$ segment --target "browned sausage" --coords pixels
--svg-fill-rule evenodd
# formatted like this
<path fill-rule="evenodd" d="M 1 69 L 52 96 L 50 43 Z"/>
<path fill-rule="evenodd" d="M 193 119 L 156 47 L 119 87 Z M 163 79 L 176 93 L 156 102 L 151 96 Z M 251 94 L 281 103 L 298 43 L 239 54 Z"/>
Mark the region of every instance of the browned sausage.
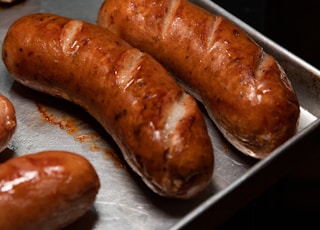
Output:
<path fill-rule="evenodd" d="M 299 114 L 299 104 L 295 93 L 285 73 L 275 60 L 269 55 L 239 28 L 222 17 L 216 16 L 195 5 L 183 0 L 155 0 L 151 1 L 139 0 L 106 0 L 101 7 L 98 18 L 98 24 L 109 29 L 134 46 L 152 55 L 175 74 L 178 80 L 182 82 L 188 91 L 200 100 L 205 106 L 210 116 L 217 126 L 229 141 L 242 152 L 256 158 L 263 158 L 289 138 L 295 133 Z"/>
<path fill-rule="evenodd" d="M 5 230 L 54 230 L 61 229 L 75 221 L 87 212 L 92 206 L 98 192 L 100 185 L 99 179 L 93 166 L 83 157 L 74 153 L 62 151 L 45 151 L 41 152 L 28 154 L 10 159 L 0 165 L 0 229 Z"/>
<path fill-rule="evenodd" d="M 187 199 L 194 196 L 203 190 L 211 180 L 213 171 L 213 149 L 202 114 L 194 99 L 183 91 L 162 66 L 149 55 L 141 52 L 106 30 L 100 27 L 80 21 L 47 14 L 37 14 L 24 17 L 15 22 L 8 31 L 3 44 L 3 60 L 8 70 L 17 81 L 34 89 L 69 100 L 81 106 L 91 114 L 101 124 L 117 143 L 129 164 L 142 178 L 152 190 L 164 196 Z"/>
<path fill-rule="evenodd" d="M 8 98 L 1 94 L 0 95 L 0 152 L 2 152 L 7 146 L 15 132 L 17 123 L 16 120 L 16 115 L 14 106 Z"/>

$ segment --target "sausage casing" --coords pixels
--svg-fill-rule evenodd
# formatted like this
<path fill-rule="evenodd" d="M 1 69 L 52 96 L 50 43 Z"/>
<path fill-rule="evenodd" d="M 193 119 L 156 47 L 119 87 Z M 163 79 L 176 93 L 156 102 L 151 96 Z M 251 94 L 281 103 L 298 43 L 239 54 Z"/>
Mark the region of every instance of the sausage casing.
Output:
<path fill-rule="evenodd" d="M 16 21 L 9 29 L 3 44 L 3 60 L 8 70 L 16 80 L 27 86 L 40 91 L 69 100 L 81 106 L 95 118 L 115 140 L 132 169 L 137 172 L 152 190 L 164 196 L 186 199 L 194 196 L 206 188 L 211 181 L 213 170 L 213 149 L 204 119 L 196 101 L 181 88 L 161 65 L 149 55 L 134 48 L 107 30 L 97 26 L 80 21 L 49 14 L 36 14 L 24 17 Z"/>
<path fill-rule="evenodd" d="M 154 0 L 150 1 L 140 0 L 107 0 L 102 4 L 98 17 L 98 25 L 109 29 L 132 45 L 152 55 L 175 74 L 176 78 L 184 85 L 187 90 L 203 103 L 212 119 L 227 139 L 243 153 L 259 159 L 266 157 L 269 153 L 295 134 L 300 111 L 297 97 L 285 73 L 273 57 L 269 55 L 239 28 L 220 16 L 216 16 L 185 0 Z"/>
<path fill-rule="evenodd" d="M 63 151 L 45 151 L 29 154 L 10 159 L 0 165 L 0 229 L 5 230 L 58 230 L 70 224 L 86 213 L 92 206 L 98 192 L 100 185 L 99 179 L 94 168 L 86 158 L 74 153 Z"/>
<path fill-rule="evenodd" d="M 4 150 L 7 146 L 15 132 L 17 123 L 16 119 L 16 115 L 14 106 L 10 100 L 6 97 L 4 95 L 0 94 L 0 152 Z"/>

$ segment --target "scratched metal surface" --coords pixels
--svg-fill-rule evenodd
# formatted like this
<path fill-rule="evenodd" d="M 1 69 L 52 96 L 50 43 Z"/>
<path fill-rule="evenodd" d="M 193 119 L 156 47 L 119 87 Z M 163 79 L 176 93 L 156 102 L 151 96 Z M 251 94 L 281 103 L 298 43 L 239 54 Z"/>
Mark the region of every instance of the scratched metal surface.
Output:
<path fill-rule="evenodd" d="M 217 203 L 227 197 L 230 188 L 241 185 L 256 173 L 273 164 L 277 157 L 271 157 L 259 162 L 244 156 L 231 147 L 222 137 L 210 120 L 205 116 L 215 152 L 215 172 L 212 179 L 212 183 L 202 195 L 192 201 L 181 201 L 165 199 L 153 194 L 125 164 L 121 158 L 121 154 L 106 132 L 100 127 L 98 123 L 80 108 L 68 102 L 53 98 L 28 89 L 13 81 L 1 60 L 0 65 L 0 92 L 11 99 L 16 109 L 18 126 L 16 133 L 7 149 L 0 156 L 1 161 L 11 157 L 49 149 L 56 149 L 67 150 L 79 153 L 91 161 L 97 171 L 101 181 L 101 188 L 92 209 L 81 219 L 66 229 L 170 229 L 177 229 L 187 226 L 189 222 L 201 215 L 202 211 L 209 207 L 217 209 L 221 208 Z M 297 92 L 301 106 L 301 113 L 299 131 L 296 136 L 303 136 L 316 126 L 319 128 L 320 106 L 320 75 L 319 71 L 277 45 L 212 2 L 205 0 L 193 1 L 214 13 L 222 14 L 238 24 L 279 60 L 287 72 Z M 0 41 L 1 47 L 5 35 L 8 28 L 13 21 L 23 15 L 40 12 L 47 12 L 95 23 L 99 8 L 103 0 L 71 0 L 67 1 L 59 0 L 54 1 L 46 0 L 25 0 L 11 6 L 5 4 L 0 6 Z M 283 151 L 275 151 L 274 155 L 281 155 Z M 240 199 L 243 194 L 238 194 Z M 320 149 L 319 145 L 314 149 Z M 233 204 L 236 210 L 237 204 Z"/>

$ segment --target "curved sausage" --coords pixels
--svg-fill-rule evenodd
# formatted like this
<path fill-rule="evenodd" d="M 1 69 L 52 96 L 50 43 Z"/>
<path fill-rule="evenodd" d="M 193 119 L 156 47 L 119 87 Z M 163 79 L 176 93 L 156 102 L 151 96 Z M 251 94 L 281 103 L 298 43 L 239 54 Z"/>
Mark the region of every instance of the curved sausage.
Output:
<path fill-rule="evenodd" d="M 16 115 L 14 106 L 10 100 L 6 97 L 4 95 L 0 94 L 0 152 L 2 152 L 7 146 L 15 132 L 17 123 L 16 120 Z"/>
<path fill-rule="evenodd" d="M 154 191 L 164 196 L 185 199 L 193 197 L 205 189 L 211 180 L 213 171 L 213 149 L 202 114 L 195 100 L 180 87 L 176 83 L 162 66 L 149 55 L 133 48 L 128 44 L 107 30 L 97 26 L 80 21 L 48 14 L 37 14 L 24 17 L 16 21 L 9 29 L 3 44 L 3 60 L 8 70 L 17 81 L 27 86 L 40 91 L 69 100 L 81 106 L 97 120 L 113 138 L 120 148 L 126 160 L 133 170 L 140 175 L 146 184 Z"/>
<path fill-rule="evenodd" d="M 91 208 L 100 187 L 100 182 L 95 170 L 88 160 L 77 154 L 71 152 L 61 151 L 45 151 L 29 154 L 10 159 L 0 165 L 0 229 L 7 230 L 11 229 L 20 230 L 52 230 L 61 229 L 72 223 L 83 215 Z"/>
<path fill-rule="evenodd" d="M 212 119 L 227 139 L 240 151 L 255 158 L 261 159 L 270 154 L 273 150 L 295 134 L 300 111 L 296 95 L 285 73 L 273 57 L 269 55 L 239 28 L 222 17 L 214 15 L 195 5 L 185 0 L 154 0 L 150 1 L 140 0 L 107 0 L 102 4 L 98 17 L 98 25 L 107 28 L 134 46 L 152 55 L 166 67 L 173 72 L 176 77 L 185 87 L 192 94 L 203 103 Z"/>

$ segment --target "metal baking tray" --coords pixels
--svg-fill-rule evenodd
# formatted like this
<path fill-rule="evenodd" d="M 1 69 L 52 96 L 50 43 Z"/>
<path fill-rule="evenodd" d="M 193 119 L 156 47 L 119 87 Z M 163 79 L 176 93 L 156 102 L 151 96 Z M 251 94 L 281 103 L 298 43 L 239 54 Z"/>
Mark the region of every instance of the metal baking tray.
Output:
<path fill-rule="evenodd" d="M 277 149 L 266 159 L 258 161 L 245 156 L 234 149 L 221 135 L 213 124 L 204 113 L 214 148 L 215 162 L 214 174 L 211 184 L 203 194 L 196 198 L 188 201 L 184 201 L 162 198 L 150 191 L 132 171 L 128 168 L 115 144 L 110 137 L 95 120 L 80 108 L 68 102 L 38 93 L 27 88 L 14 81 L 1 60 L 0 64 L 0 92 L 11 99 L 16 109 L 18 126 L 16 133 L 7 149 L 0 156 L 0 162 L 12 157 L 43 150 L 54 149 L 68 150 L 79 153 L 91 161 L 97 171 L 101 181 L 101 188 L 92 209 L 84 216 L 66 229 L 100 230 L 105 229 L 196 229 L 213 229 L 226 220 L 242 207 L 252 200 L 298 165 L 302 160 L 320 152 L 320 144 L 318 140 L 320 129 L 320 71 L 281 47 L 220 7 L 209 0 L 199 0 L 193 2 L 214 13 L 228 18 L 250 34 L 253 38 L 279 61 L 287 73 L 297 93 L 301 106 L 301 113 L 299 130 L 296 135 Z M 0 5 L 0 44 L 2 45 L 4 37 L 8 28 L 15 19 L 27 14 L 41 12 L 47 12 L 95 23 L 98 11 L 103 0 L 71 0 L 67 1 L 59 0 L 24 0 L 12 5 L 8 4 Z"/>

